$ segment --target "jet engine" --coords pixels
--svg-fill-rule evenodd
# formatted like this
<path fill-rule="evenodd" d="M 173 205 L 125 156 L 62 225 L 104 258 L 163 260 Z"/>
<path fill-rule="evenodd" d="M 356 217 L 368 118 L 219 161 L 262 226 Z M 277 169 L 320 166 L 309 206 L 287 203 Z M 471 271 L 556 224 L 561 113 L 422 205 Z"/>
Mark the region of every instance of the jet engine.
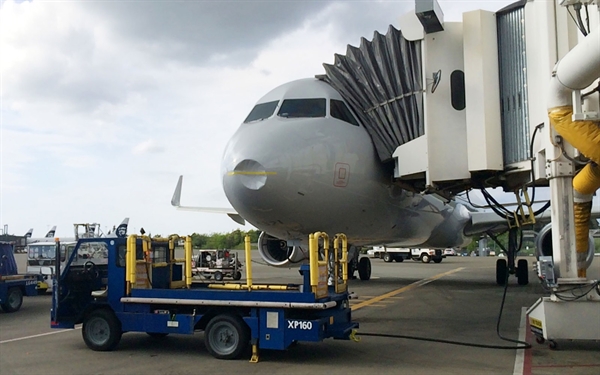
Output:
<path fill-rule="evenodd" d="M 268 265 L 276 267 L 291 267 L 298 266 L 303 263 L 304 260 L 308 259 L 308 252 L 298 246 L 288 246 L 287 241 L 279 239 L 264 232 L 262 232 L 259 237 L 258 242 L 258 249 L 262 258 Z"/>
<path fill-rule="evenodd" d="M 535 243 L 536 249 L 536 256 L 539 261 L 539 256 L 553 256 L 552 245 L 552 232 L 551 223 L 543 227 L 543 228 L 537 235 Z M 589 268 L 593 260 L 594 256 L 595 249 L 594 240 L 590 234 L 589 239 L 588 252 L 586 260 L 586 268 Z"/>

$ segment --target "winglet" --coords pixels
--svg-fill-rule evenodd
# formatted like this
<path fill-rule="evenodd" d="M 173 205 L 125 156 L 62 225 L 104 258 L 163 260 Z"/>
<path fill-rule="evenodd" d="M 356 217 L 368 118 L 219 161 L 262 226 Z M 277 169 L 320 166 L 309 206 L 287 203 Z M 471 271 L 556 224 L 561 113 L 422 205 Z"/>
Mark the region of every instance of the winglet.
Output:
<path fill-rule="evenodd" d="M 171 205 L 175 207 L 180 207 L 180 200 L 182 187 L 182 183 L 183 175 L 180 175 L 174 192 L 171 201 Z"/>

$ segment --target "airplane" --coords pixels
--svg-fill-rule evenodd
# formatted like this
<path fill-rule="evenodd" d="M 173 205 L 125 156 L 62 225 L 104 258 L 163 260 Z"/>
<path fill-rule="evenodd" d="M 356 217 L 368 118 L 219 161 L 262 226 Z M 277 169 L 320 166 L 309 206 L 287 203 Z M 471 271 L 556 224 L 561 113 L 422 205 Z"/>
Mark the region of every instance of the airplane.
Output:
<path fill-rule="evenodd" d="M 458 202 L 450 204 L 435 196 L 408 191 L 393 183 L 389 168 L 379 161 L 370 136 L 339 93 L 327 83 L 316 78 L 309 78 L 289 82 L 274 89 L 260 99 L 226 146 L 221 167 L 223 189 L 233 209 L 224 209 L 180 206 L 182 176 L 178 182 L 171 203 L 178 209 L 225 213 L 241 224 L 248 222 L 263 232 L 259 238 L 259 252 L 267 264 L 279 267 L 288 267 L 304 262 L 308 235 L 319 230 L 331 234 L 342 233 L 347 234 L 351 258 L 358 258 L 356 247 L 384 243 L 390 246 L 442 248 L 467 246 L 473 233 L 495 228 L 500 220 L 492 214 L 477 215 Z M 370 260 L 362 258 L 355 265 L 362 280 L 370 278 Z"/>
<path fill-rule="evenodd" d="M 25 236 L 27 240 L 27 244 L 35 243 L 40 242 L 47 242 L 49 238 L 54 238 L 56 231 L 56 226 L 53 226 L 47 233 L 44 237 L 32 238 L 33 228 L 29 229 L 25 235 L 23 236 Z"/>

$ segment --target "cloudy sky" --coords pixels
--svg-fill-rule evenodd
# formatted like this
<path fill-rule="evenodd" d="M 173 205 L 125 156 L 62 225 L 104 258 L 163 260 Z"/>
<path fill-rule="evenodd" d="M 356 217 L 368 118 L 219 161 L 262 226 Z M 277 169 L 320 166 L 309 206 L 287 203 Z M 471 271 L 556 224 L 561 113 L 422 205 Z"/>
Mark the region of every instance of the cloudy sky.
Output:
<path fill-rule="evenodd" d="M 0 1 L 1 144 L 1 167 L 0 224 L 9 226 L 9 233 L 21 234 L 33 226 L 35 236 L 43 236 L 52 225 L 58 225 L 57 236 L 71 236 L 74 222 L 99 222 L 105 231 L 129 216 L 132 230 L 142 227 L 153 234 L 226 232 L 241 227 L 223 215 L 176 211 L 169 204 L 178 176 L 184 174 L 182 205 L 225 207 L 230 206 L 221 188 L 220 161 L 225 144 L 259 98 L 271 89 L 288 81 L 324 73 L 322 63 L 331 63 L 335 53 L 345 54 L 347 44 L 358 45 L 362 36 L 371 39 L 375 30 L 385 33 L 390 23 L 401 29 L 397 18 L 414 8 L 412 1 L 40 1 Z M 448 21 L 459 20 L 463 11 L 475 9 L 498 10 L 512 1 L 439 1 Z"/>

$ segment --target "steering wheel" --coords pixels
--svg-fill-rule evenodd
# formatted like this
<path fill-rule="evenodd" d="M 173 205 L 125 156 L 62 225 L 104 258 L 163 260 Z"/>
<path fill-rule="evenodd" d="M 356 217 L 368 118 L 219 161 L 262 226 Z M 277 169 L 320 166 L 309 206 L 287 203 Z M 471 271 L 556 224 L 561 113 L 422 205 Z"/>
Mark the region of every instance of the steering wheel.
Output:
<path fill-rule="evenodd" d="M 86 261 L 84 264 L 83 269 L 84 273 L 97 277 L 98 276 L 98 272 L 95 264 L 91 261 Z"/>

